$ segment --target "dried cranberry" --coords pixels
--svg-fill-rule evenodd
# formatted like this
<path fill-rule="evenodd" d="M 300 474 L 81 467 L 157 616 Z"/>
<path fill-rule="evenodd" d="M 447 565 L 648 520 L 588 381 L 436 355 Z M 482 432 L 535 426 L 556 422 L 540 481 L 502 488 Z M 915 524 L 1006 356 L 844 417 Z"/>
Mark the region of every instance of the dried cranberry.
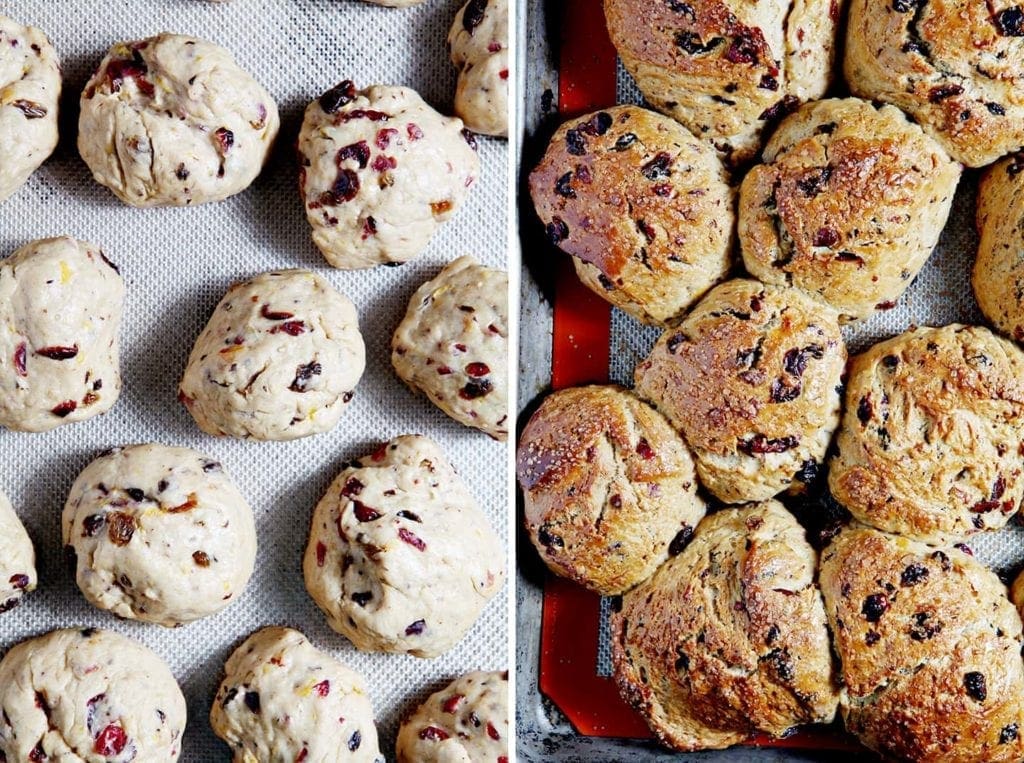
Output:
<path fill-rule="evenodd" d="M 800 99 L 792 95 L 788 95 L 771 106 L 759 115 L 759 119 L 769 123 L 773 123 L 778 121 L 789 114 L 795 111 L 800 104 Z"/>
<path fill-rule="evenodd" d="M 866 618 L 868 622 L 878 622 L 889 606 L 887 595 L 880 593 L 868 595 L 863 602 L 861 612 Z"/>
<path fill-rule="evenodd" d="M 685 52 L 690 55 L 698 55 L 705 54 L 715 49 L 723 43 L 724 39 L 720 37 L 713 37 L 705 44 L 699 34 L 689 31 L 678 31 L 674 38 L 675 45 Z"/>
<path fill-rule="evenodd" d="M 927 612 L 918 612 L 913 617 L 913 622 L 909 631 L 910 638 L 915 641 L 922 642 L 930 639 L 942 631 L 942 624 L 935 622 L 931 622 L 931 614 Z"/>
<path fill-rule="evenodd" d="M 759 61 L 759 45 L 754 30 L 747 29 L 740 32 L 732 41 L 725 55 L 727 61 L 737 64 L 753 64 Z"/>
<path fill-rule="evenodd" d="M 826 227 L 821 227 L 816 233 L 813 240 L 813 245 L 819 247 L 826 247 L 830 248 L 835 246 L 840 240 L 840 234 L 834 228 Z"/>
<path fill-rule="evenodd" d="M 786 352 L 783 359 L 783 368 L 789 374 L 798 378 L 801 378 L 806 369 L 809 358 L 820 359 L 824 358 L 824 347 L 820 345 L 809 345 L 803 348 L 794 348 Z"/>
<path fill-rule="evenodd" d="M 482 23 L 489 0 L 470 0 L 465 7 L 463 14 L 463 27 L 465 31 L 472 35 L 477 27 Z"/>
<path fill-rule="evenodd" d="M 570 171 L 561 176 L 556 182 L 555 187 L 555 192 L 562 197 L 573 199 L 577 198 L 577 194 L 571 186 L 572 174 L 574 174 Z"/>
<path fill-rule="evenodd" d="M 762 76 L 758 86 L 759 88 L 771 91 L 777 91 L 779 88 L 778 80 L 774 77 L 766 74 Z"/>
<path fill-rule="evenodd" d="M 479 362 L 475 362 L 467 365 L 465 368 L 466 373 L 472 377 L 482 377 L 486 376 L 490 373 L 490 369 L 485 363 Z"/>
<path fill-rule="evenodd" d="M 678 556 L 688 545 L 694 534 L 694 529 L 688 525 L 683 525 L 682 529 L 678 532 L 669 545 L 668 551 L 670 556 Z"/>
<path fill-rule="evenodd" d="M 426 624 L 424 620 L 420 619 L 410 624 L 405 630 L 405 635 L 409 636 L 414 635 L 419 635 L 423 633 Z"/>
<path fill-rule="evenodd" d="M 931 87 L 928 95 L 929 101 L 935 105 L 949 98 L 957 96 L 963 93 L 964 89 L 962 86 L 953 84 Z"/>
<path fill-rule="evenodd" d="M 915 585 L 928 577 L 929 573 L 927 567 L 916 563 L 912 563 L 905 568 L 901 575 L 901 585 L 907 587 Z"/>
<path fill-rule="evenodd" d="M 832 175 L 832 169 L 827 166 L 818 171 L 797 181 L 797 186 L 802 193 L 809 198 L 813 198 L 820 194 Z"/>
<path fill-rule="evenodd" d="M 384 150 L 388 148 L 393 137 L 398 135 L 398 130 L 393 128 L 383 128 L 376 133 L 375 144 L 379 149 Z"/>
<path fill-rule="evenodd" d="M 398 531 L 398 535 L 401 540 L 422 552 L 426 550 L 426 543 L 416 535 L 405 528 L 400 528 Z"/>
<path fill-rule="evenodd" d="M 48 112 L 44 106 L 35 102 L 23 99 L 12 101 L 10 105 L 22 112 L 26 119 L 36 119 L 45 117 Z"/>
<path fill-rule="evenodd" d="M 140 93 L 151 98 L 155 92 L 153 85 L 144 77 L 148 72 L 148 67 L 138 50 L 134 50 L 132 59 L 119 59 L 111 61 L 108 65 L 105 74 L 112 92 L 119 92 L 125 79 L 133 79 Z"/>
<path fill-rule="evenodd" d="M 317 694 L 321 697 L 327 697 L 330 692 L 330 684 L 329 680 L 325 680 L 318 683 L 313 687 Z"/>
<path fill-rule="evenodd" d="M 66 417 L 77 409 L 77 401 L 73 400 L 69 400 L 61 403 L 51 409 L 51 413 L 60 418 Z"/>
<path fill-rule="evenodd" d="M 42 740 L 40 740 L 31 751 L 29 754 L 29 761 L 32 763 L 39 763 L 48 759 L 47 755 L 42 744 Z"/>
<path fill-rule="evenodd" d="M 24 590 L 29 584 L 30 580 L 28 576 L 24 574 L 15 574 L 10 577 L 9 582 L 12 587 L 16 590 Z"/>
<path fill-rule="evenodd" d="M 316 554 L 317 566 L 322 568 L 325 564 L 326 559 L 327 549 L 323 542 L 318 542 L 316 548 Z"/>
<path fill-rule="evenodd" d="M 787 436 L 780 438 L 768 438 L 763 434 L 758 433 L 748 440 L 740 440 L 737 444 L 737 450 L 748 455 L 775 453 L 782 453 L 799 446 L 799 438 L 795 436 Z"/>
<path fill-rule="evenodd" d="M 1018 5 L 1003 10 L 996 14 L 993 19 L 995 25 L 1000 35 L 1005 36 L 1013 36 L 1017 37 L 1024 36 L 1024 9 Z"/>
<path fill-rule="evenodd" d="M 465 696 L 460 694 L 455 694 L 448 698 L 443 704 L 442 708 L 444 713 L 455 714 L 459 707 L 465 699 Z"/>
<path fill-rule="evenodd" d="M 501 738 L 499 733 L 492 723 L 488 721 L 487 726 L 487 733 L 490 738 L 496 741 L 500 740 Z"/>
<path fill-rule="evenodd" d="M 195 551 L 192 556 L 195 564 L 202 568 L 206 568 L 210 566 L 211 561 L 209 555 L 203 551 Z"/>
<path fill-rule="evenodd" d="M 94 745 L 94 752 L 105 757 L 111 757 L 119 755 L 127 745 L 128 740 L 126 732 L 119 726 L 112 724 L 105 727 L 96 738 Z"/>
<path fill-rule="evenodd" d="M 459 397 L 465 400 L 471 400 L 486 396 L 492 391 L 492 383 L 487 379 L 471 379 L 459 392 Z"/>
<path fill-rule="evenodd" d="M 340 107 L 349 103 L 355 99 L 356 95 L 354 83 L 350 80 L 345 80 L 324 93 L 319 99 L 319 103 L 324 112 L 331 114 L 336 112 Z"/>
<path fill-rule="evenodd" d="M 296 374 L 292 382 L 289 387 L 290 391 L 302 393 L 307 391 L 309 383 L 313 376 L 319 376 L 322 372 L 322 366 L 318 362 L 312 361 L 312 362 L 298 366 L 296 370 Z"/>
<path fill-rule="evenodd" d="M 305 323 L 302 321 L 287 321 L 271 329 L 271 333 L 277 333 L 282 332 L 292 336 L 298 336 L 304 333 L 306 329 Z"/>
<path fill-rule="evenodd" d="M 330 203 L 335 206 L 341 203 L 348 202 L 355 198 L 359 191 L 361 186 L 357 173 L 350 169 L 340 169 L 337 177 L 328 194 L 330 198 Z"/>
<path fill-rule="evenodd" d="M 474 152 L 478 151 L 478 146 L 476 136 L 468 129 L 463 129 L 461 132 L 462 137 L 467 144 Z"/>
<path fill-rule="evenodd" d="M 36 351 L 36 354 L 53 360 L 62 361 L 74 358 L 78 355 L 79 349 L 77 345 L 72 346 L 52 346 L 42 348 Z"/>
<path fill-rule="evenodd" d="M 421 730 L 418 737 L 422 740 L 435 741 L 442 741 L 449 738 L 449 734 L 444 730 L 435 726 L 428 726 Z"/>
<path fill-rule="evenodd" d="M 866 425 L 872 417 L 873 413 L 873 406 L 869 396 L 863 396 L 859 402 L 857 409 L 857 417 L 862 425 Z"/>
<path fill-rule="evenodd" d="M 340 115 L 340 121 L 347 123 L 348 122 L 359 119 L 367 119 L 373 122 L 380 122 L 387 121 L 391 116 L 383 112 L 374 110 L 355 109 Z"/>
<path fill-rule="evenodd" d="M 569 129 L 566 134 L 566 144 L 568 153 L 577 156 L 582 156 L 586 155 L 586 142 L 581 132 L 577 129 Z"/>
<path fill-rule="evenodd" d="M 366 140 L 343 147 L 337 152 L 336 159 L 336 164 L 340 167 L 341 163 L 347 160 L 356 160 L 360 169 L 366 168 L 370 158 L 371 152 Z"/>
<path fill-rule="evenodd" d="M 226 155 L 234 144 L 234 133 L 227 128 L 221 127 L 214 132 L 214 137 L 217 143 L 218 149 L 221 155 Z"/>
<path fill-rule="evenodd" d="M 378 230 L 375 218 L 372 216 L 367 216 L 363 223 L 362 236 L 362 240 L 365 240 L 377 234 Z"/>
<path fill-rule="evenodd" d="M 261 707 L 261 701 L 259 693 L 254 691 L 245 692 L 244 699 L 244 703 L 250 711 L 257 714 L 260 713 Z"/>
<path fill-rule="evenodd" d="M 407 134 L 411 142 L 412 141 L 416 141 L 422 139 L 424 136 L 422 129 L 414 123 L 408 123 L 406 127 Z"/>
<path fill-rule="evenodd" d="M 27 368 L 26 364 L 27 356 L 27 350 L 26 343 L 22 342 L 16 348 L 14 354 L 14 365 L 17 375 L 23 377 L 27 377 Z"/>
<path fill-rule="evenodd" d="M 987 694 L 986 679 L 982 673 L 976 671 L 972 671 L 964 674 L 963 679 L 964 686 L 969 696 L 973 699 L 979 702 L 985 701 Z"/>
<path fill-rule="evenodd" d="M 561 536 L 555 534 L 550 531 L 547 525 L 544 525 L 539 528 L 538 535 L 538 542 L 547 548 L 555 547 L 556 548 L 564 548 L 564 542 Z"/>
<path fill-rule="evenodd" d="M 671 173 L 672 159 L 670 155 L 665 152 L 661 152 L 648 162 L 641 169 L 641 174 L 647 179 L 652 181 L 669 177 Z"/>
<path fill-rule="evenodd" d="M 687 16 L 692 21 L 696 21 L 696 15 L 692 6 L 682 0 L 664 0 L 669 9 L 676 13 Z"/>
<path fill-rule="evenodd" d="M 370 522 L 379 519 L 382 515 L 381 513 L 372 508 L 367 506 L 359 501 L 354 501 L 354 512 L 356 517 L 359 522 Z"/>
<path fill-rule="evenodd" d="M 365 486 L 361 481 L 353 477 L 350 477 L 342 488 L 341 495 L 345 497 L 349 497 L 360 494 Z"/>
<path fill-rule="evenodd" d="M 106 523 L 105 516 L 97 514 L 85 517 L 83 521 L 83 537 L 95 537 Z"/>
<path fill-rule="evenodd" d="M 802 389 L 802 384 L 798 381 L 794 384 L 787 383 L 783 378 L 780 377 L 773 380 L 770 389 L 770 402 L 777 404 L 783 404 L 791 402 L 800 396 Z"/>

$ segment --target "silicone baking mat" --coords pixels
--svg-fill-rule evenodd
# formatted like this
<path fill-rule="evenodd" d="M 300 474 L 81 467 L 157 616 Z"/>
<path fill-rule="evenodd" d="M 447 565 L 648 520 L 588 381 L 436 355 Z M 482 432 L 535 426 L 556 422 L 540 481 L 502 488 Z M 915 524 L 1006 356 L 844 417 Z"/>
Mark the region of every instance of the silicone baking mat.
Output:
<path fill-rule="evenodd" d="M 331 269 L 313 246 L 298 193 L 294 144 L 305 104 L 340 80 L 409 85 L 443 113 L 451 113 L 456 77 L 444 47 L 448 29 L 461 3 L 457 0 L 429 0 L 412 9 L 389 9 L 354 0 L 233 0 L 224 4 L 195 0 L 3 0 L 0 12 L 45 30 L 59 51 L 65 74 L 60 145 L 56 153 L 13 198 L 0 205 L 0 254 L 5 256 L 30 239 L 67 234 L 95 242 L 121 267 L 127 286 L 122 358 L 125 391 L 108 415 L 43 434 L 0 433 L 0 483 L 29 529 L 39 555 L 40 587 L 21 607 L 0 617 L 0 651 L 26 637 L 58 627 L 88 625 L 116 630 L 149 645 L 170 664 L 188 699 L 189 723 L 184 740 L 183 762 L 229 760 L 229 751 L 210 731 L 207 716 L 224 661 L 240 640 L 261 626 L 280 623 L 303 630 L 313 642 L 366 676 L 377 713 L 383 748 L 390 759 L 399 720 L 429 694 L 466 670 L 508 668 L 507 591 L 501 591 L 457 649 L 432 662 L 406 656 L 361 654 L 329 627 L 304 590 L 300 566 L 312 509 L 345 460 L 373 451 L 377 443 L 403 433 L 423 433 L 436 439 L 472 489 L 503 540 L 507 535 L 506 446 L 457 424 L 402 384 L 390 367 L 390 337 L 415 289 L 458 255 L 470 254 L 492 266 L 506 268 L 507 143 L 479 138 L 482 176 L 463 209 L 437 233 L 424 255 L 403 267 L 344 272 Z M 87 605 L 64 568 L 58 516 L 76 474 L 103 448 L 145 440 L 190 446 L 223 461 L 255 511 L 260 542 L 256 571 L 245 594 L 221 614 L 175 630 L 124 622 Z M 78 97 L 87 78 L 113 42 L 145 37 L 163 31 L 196 35 L 225 46 L 273 94 L 282 112 L 282 129 L 270 164 L 249 190 L 222 203 L 184 209 L 137 210 L 123 205 L 95 182 L 75 151 Z M 288 443 L 243 442 L 204 436 L 176 399 L 176 388 L 193 342 L 230 283 L 270 269 L 296 267 L 317 270 L 356 303 L 367 348 L 367 368 L 349 409 L 333 432 Z"/>

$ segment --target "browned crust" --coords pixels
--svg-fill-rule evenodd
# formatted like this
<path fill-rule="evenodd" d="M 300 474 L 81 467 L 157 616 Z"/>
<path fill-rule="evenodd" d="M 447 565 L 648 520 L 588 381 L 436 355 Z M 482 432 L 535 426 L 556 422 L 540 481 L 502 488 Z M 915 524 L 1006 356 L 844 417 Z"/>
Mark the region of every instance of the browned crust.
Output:
<path fill-rule="evenodd" d="M 991 167 L 984 175 L 979 185 L 976 223 L 980 237 L 979 247 L 972 278 L 973 290 L 982 311 L 998 330 L 1020 342 L 1024 341 L 1024 227 L 1024 152 L 1023 152 L 1009 157 Z"/>

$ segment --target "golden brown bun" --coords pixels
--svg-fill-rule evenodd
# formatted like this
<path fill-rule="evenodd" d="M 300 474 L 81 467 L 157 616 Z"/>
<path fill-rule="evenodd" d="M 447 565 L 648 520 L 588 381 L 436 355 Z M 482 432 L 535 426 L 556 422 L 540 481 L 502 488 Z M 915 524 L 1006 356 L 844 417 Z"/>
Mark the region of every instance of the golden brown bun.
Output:
<path fill-rule="evenodd" d="M 1024 342 L 1024 227 L 1021 223 L 1024 218 L 1024 154 L 1018 154 L 998 163 L 988 170 L 980 184 L 978 196 L 977 225 L 981 237 L 972 279 L 974 293 L 983 313 L 999 330 L 1020 342 Z"/>
<path fill-rule="evenodd" d="M 820 583 L 842 673 L 841 709 L 848 729 L 870 748 L 889 758 L 942 763 L 1020 760 L 1024 754 L 1021 732 L 1024 728 L 1024 663 L 1021 659 L 1021 621 L 997 576 L 958 548 L 937 549 L 857 524 L 843 531 L 821 554 Z"/>
<path fill-rule="evenodd" d="M 685 544 L 705 512 L 704 502 L 697 496 L 693 461 L 683 442 L 663 416 L 625 390 L 612 386 L 590 386 L 563 390 L 550 395 L 537 410 L 522 433 L 517 454 L 517 475 L 524 494 L 526 527 L 540 555 L 552 571 L 603 595 L 620 594 L 651 576 L 660 564 Z"/>
<path fill-rule="evenodd" d="M 832 721 L 838 701 L 822 596 L 814 582 L 816 555 L 793 516 L 779 502 L 771 501 L 709 515 L 699 526 L 690 546 L 660 568 L 654 577 L 623 597 L 621 610 L 612 616 L 612 655 L 616 681 L 624 698 L 643 715 L 663 743 L 680 750 L 723 748 L 743 741 L 758 731 L 779 737 L 798 724 Z"/>

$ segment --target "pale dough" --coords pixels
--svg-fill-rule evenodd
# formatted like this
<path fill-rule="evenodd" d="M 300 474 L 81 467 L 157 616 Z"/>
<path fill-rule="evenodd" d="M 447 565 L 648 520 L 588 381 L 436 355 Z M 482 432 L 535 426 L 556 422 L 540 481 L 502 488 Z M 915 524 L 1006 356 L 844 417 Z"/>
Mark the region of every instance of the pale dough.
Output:
<path fill-rule="evenodd" d="M 504 137 L 508 134 L 509 51 L 508 34 L 509 11 L 507 0 L 468 0 L 457 15 L 449 33 L 448 42 L 452 62 L 460 71 L 455 99 L 455 111 L 469 129 L 482 134 Z"/>
<path fill-rule="evenodd" d="M 11 610 L 20 603 L 24 594 L 35 590 L 37 583 L 34 548 L 30 539 L 6 495 L 0 492 L 0 613 Z"/>

